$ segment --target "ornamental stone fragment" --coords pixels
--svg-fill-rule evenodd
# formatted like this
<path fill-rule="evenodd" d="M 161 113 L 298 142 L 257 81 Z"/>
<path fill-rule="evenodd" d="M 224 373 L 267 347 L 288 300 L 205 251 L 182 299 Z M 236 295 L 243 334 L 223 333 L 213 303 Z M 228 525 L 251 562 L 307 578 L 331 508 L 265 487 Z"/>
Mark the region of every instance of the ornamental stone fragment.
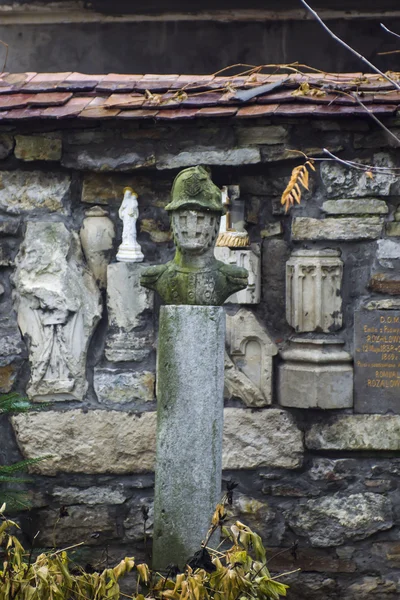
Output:
<path fill-rule="evenodd" d="M 343 263 L 340 257 L 340 251 L 328 249 L 322 250 L 295 250 L 286 264 L 286 317 L 289 324 L 298 332 L 330 332 L 340 329 L 342 325 L 342 306 L 341 289 L 343 270 Z"/>
<path fill-rule="evenodd" d="M 230 397 L 239 397 L 247 406 L 259 407 L 271 404 L 272 400 L 273 358 L 277 353 L 278 349 L 266 330 L 257 319 L 252 312 L 242 308 L 233 316 L 227 315 L 227 322 L 226 343 L 228 355 L 225 364 L 225 389 Z"/>

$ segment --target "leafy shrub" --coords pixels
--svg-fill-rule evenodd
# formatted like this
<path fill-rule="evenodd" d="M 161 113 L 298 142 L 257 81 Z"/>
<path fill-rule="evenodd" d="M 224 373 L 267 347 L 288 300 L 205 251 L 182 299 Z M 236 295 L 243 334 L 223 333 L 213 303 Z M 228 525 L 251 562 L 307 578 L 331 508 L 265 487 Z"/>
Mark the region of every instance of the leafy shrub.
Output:
<path fill-rule="evenodd" d="M 26 552 L 17 538 L 9 532 L 16 524 L 5 518 L 0 528 L 0 546 L 3 552 L 3 567 L 0 571 L 0 600 L 121 600 L 127 597 L 136 600 L 279 600 L 279 596 L 286 596 L 286 585 L 277 581 L 281 576 L 271 577 L 266 565 L 266 552 L 260 537 L 248 527 L 238 521 L 229 528 L 220 524 L 224 521 L 224 505 L 220 504 L 217 508 L 207 540 L 217 527 L 221 527 L 223 535 L 230 546 L 228 550 L 222 551 L 207 548 L 206 542 L 188 563 L 184 572 L 176 572 L 172 568 L 166 576 L 151 571 L 145 563 L 136 565 L 133 558 L 125 558 L 116 567 L 105 569 L 101 572 L 87 573 L 71 561 L 66 550 L 52 551 L 40 554 L 35 560 Z M 120 591 L 119 579 L 131 571 L 135 572 L 137 580 L 135 593 L 128 595 Z"/>

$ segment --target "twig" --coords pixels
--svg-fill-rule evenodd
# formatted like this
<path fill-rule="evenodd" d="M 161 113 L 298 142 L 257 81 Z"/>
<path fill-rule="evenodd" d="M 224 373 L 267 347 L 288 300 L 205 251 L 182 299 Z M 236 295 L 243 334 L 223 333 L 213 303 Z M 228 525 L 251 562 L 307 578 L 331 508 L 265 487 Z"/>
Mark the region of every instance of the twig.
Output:
<path fill-rule="evenodd" d="M 299 567 L 298 569 L 280 574 L 270 578 L 273 580 L 283 577 L 284 576 L 285 576 L 301 571 L 301 570 Z"/>
<path fill-rule="evenodd" d="M 388 33 L 400 39 L 400 35 L 387 28 L 383 23 L 380 23 L 380 26 Z"/>
<path fill-rule="evenodd" d="M 80 546 L 84 545 L 85 542 L 79 542 L 79 543 L 72 545 L 62 549 L 60 549 L 52 553 L 51 554 L 50 556 L 52 557 L 58 554 L 68 550 L 73 549 Z"/>
<path fill-rule="evenodd" d="M 299 0 L 303 5 L 316 19 L 321 25 L 329 34 L 332 37 L 341 45 L 344 47 L 357 57 L 363 62 L 371 69 L 389 82 L 400 92 L 400 84 L 395 81 L 379 69 L 372 63 L 370 61 L 340 38 L 328 27 L 317 13 L 317 12 L 310 7 L 305 0 Z"/>
<path fill-rule="evenodd" d="M 337 156 L 324 147 L 323 150 L 324 153 L 331 157 L 330 160 L 334 160 L 348 167 L 348 168 L 352 168 L 357 169 L 363 171 L 375 171 L 381 173 L 394 173 L 394 171 L 400 170 L 399 168 L 393 167 L 382 167 L 370 165 L 364 165 L 360 163 L 348 160 L 342 159 Z M 312 159 L 315 160 L 327 160 L 325 159 Z"/>

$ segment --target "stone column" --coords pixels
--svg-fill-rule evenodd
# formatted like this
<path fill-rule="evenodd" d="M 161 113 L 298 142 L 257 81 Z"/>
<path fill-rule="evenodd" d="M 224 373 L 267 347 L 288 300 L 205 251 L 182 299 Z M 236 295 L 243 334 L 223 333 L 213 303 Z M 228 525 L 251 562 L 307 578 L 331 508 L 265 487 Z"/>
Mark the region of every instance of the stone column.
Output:
<path fill-rule="evenodd" d="M 155 496 L 155 516 L 153 550 L 153 569 L 164 569 L 171 563 L 184 567 L 186 561 L 198 550 L 206 535 L 215 506 L 220 499 L 221 487 L 225 322 L 225 315 L 222 307 L 212 306 L 169 305 L 161 308 L 160 316 L 157 376 L 157 450 Z"/>

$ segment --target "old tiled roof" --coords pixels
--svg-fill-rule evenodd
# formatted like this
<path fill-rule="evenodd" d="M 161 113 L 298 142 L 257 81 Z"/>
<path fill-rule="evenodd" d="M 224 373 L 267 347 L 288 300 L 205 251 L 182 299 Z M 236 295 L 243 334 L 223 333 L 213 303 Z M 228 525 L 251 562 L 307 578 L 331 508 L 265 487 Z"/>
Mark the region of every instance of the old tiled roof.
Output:
<path fill-rule="evenodd" d="M 348 117 L 365 115 L 369 111 L 380 117 L 395 116 L 400 105 L 400 92 L 382 77 L 360 73 L 330 74 L 311 73 L 295 74 L 260 74 L 241 77 L 222 77 L 202 75 L 123 75 L 119 74 L 93 75 L 67 72 L 63 73 L 4 73 L 0 75 L 0 120 L 80 118 L 78 119 L 185 119 L 229 116 L 239 118 L 282 116 Z M 260 86 L 272 86 L 250 99 L 243 98 L 243 92 L 256 89 Z"/>

